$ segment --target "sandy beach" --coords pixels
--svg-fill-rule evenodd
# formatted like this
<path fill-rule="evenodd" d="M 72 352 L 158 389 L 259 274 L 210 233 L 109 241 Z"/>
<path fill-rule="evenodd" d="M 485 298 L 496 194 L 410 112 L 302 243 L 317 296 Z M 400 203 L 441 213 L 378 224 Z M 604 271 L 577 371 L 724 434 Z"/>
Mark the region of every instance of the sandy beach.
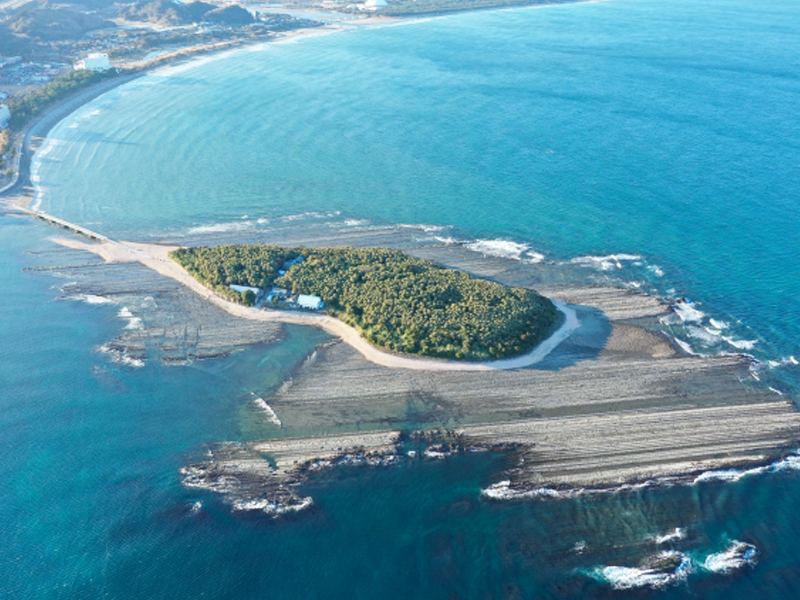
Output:
<path fill-rule="evenodd" d="M 107 262 L 139 262 L 159 273 L 177 281 L 219 308 L 234 316 L 255 321 L 289 323 L 318 327 L 340 338 L 372 363 L 395 369 L 406 369 L 428 371 L 483 371 L 516 369 L 531 366 L 542 361 L 580 325 L 576 312 L 565 303 L 555 300 L 556 307 L 565 320 L 556 331 L 529 353 L 521 356 L 497 361 L 475 362 L 462 362 L 440 359 L 413 358 L 385 352 L 368 343 L 356 329 L 335 318 L 322 314 L 295 311 L 267 310 L 243 306 L 230 301 L 200 283 L 168 256 L 178 246 L 172 246 L 116 241 L 110 240 L 99 243 L 88 243 L 73 239 L 55 238 L 56 242 L 69 248 L 85 250 L 99 255 Z"/>

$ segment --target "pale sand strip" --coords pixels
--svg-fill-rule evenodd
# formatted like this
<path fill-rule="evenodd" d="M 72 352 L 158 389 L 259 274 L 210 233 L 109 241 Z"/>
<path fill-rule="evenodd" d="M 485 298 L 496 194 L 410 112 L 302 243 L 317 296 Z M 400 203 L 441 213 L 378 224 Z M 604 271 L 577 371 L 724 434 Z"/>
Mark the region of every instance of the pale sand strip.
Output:
<path fill-rule="evenodd" d="M 174 279 L 230 314 L 245 319 L 307 325 L 318 327 L 340 338 L 355 349 L 371 362 L 391 368 L 430 371 L 484 371 L 518 369 L 539 363 L 578 328 L 580 323 L 575 311 L 560 300 L 553 301 L 556 307 L 564 316 L 564 321 L 558 330 L 529 353 L 518 357 L 496 361 L 476 362 L 460 362 L 441 359 L 414 358 L 396 355 L 378 349 L 365 340 L 356 329 L 335 318 L 322 314 L 257 309 L 237 304 L 221 296 L 198 281 L 168 256 L 178 246 L 172 246 L 116 241 L 107 239 L 101 243 L 91 244 L 72 239 L 55 238 L 56 242 L 67 247 L 89 251 L 101 256 L 106 262 L 139 262 L 163 275 Z"/>

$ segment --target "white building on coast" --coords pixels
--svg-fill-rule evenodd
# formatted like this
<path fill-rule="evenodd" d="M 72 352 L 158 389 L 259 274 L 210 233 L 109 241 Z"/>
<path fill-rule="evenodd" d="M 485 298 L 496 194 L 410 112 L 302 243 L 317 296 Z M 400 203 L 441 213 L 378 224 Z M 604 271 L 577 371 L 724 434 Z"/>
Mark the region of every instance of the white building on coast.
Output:
<path fill-rule="evenodd" d="M 320 297 L 313 295 L 308 295 L 300 294 L 297 300 L 297 304 L 299 307 L 314 310 L 319 310 L 324 307 L 324 303 Z"/>
<path fill-rule="evenodd" d="M 257 297 L 260 292 L 260 288 L 235 284 L 229 284 L 229 287 L 233 290 L 241 294 L 247 291 L 252 291 Z"/>
<path fill-rule="evenodd" d="M 95 53 L 90 53 L 83 59 L 74 64 L 74 70 L 82 70 L 103 71 L 107 70 L 111 67 L 108 54 L 97 52 Z"/>

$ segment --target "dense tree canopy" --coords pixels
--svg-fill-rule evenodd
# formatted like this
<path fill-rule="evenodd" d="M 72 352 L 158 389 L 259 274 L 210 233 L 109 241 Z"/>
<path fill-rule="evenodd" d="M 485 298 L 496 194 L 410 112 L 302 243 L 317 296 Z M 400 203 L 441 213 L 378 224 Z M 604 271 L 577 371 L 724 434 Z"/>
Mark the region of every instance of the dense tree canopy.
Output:
<path fill-rule="evenodd" d="M 299 293 L 320 295 L 330 313 L 358 329 L 366 339 L 377 346 L 401 352 L 448 358 L 493 359 L 516 355 L 532 348 L 546 336 L 556 320 L 556 310 L 552 303 L 529 289 L 508 287 L 393 250 L 380 248 L 285 248 L 251 245 L 225 245 L 177 250 L 172 256 L 193 275 L 236 301 L 241 299 L 226 286 L 233 283 L 265 288 L 275 284 Z M 278 271 L 299 255 L 306 259 L 291 267 L 280 277 Z"/>

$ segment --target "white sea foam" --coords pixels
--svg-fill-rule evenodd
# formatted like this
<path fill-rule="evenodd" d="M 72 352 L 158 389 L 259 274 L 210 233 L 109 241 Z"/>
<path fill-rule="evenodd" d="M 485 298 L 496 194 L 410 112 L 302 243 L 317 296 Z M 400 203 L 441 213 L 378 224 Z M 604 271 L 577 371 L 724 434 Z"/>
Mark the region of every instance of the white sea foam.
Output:
<path fill-rule="evenodd" d="M 719 330 L 723 330 L 728 328 L 730 326 L 727 322 L 715 320 L 714 318 L 710 318 L 709 323 L 715 328 Z"/>
<path fill-rule="evenodd" d="M 610 584 L 613 589 L 622 590 L 649 587 L 655 589 L 662 588 L 685 579 L 691 571 L 691 562 L 686 556 L 678 552 L 665 552 L 654 558 L 658 560 L 666 560 L 680 557 L 680 563 L 673 572 L 665 572 L 656 568 L 611 566 L 603 567 L 596 570 L 596 576 L 601 580 Z"/>
<path fill-rule="evenodd" d="M 676 314 L 680 317 L 683 322 L 700 322 L 707 316 L 703 312 L 696 308 L 695 303 L 683 302 L 677 302 L 672 307 Z"/>
<path fill-rule="evenodd" d="M 505 480 L 489 486 L 481 491 L 481 494 L 491 499 L 500 500 L 527 499 L 548 497 L 553 498 L 557 498 L 581 495 L 585 491 L 581 488 L 561 491 L 550 488 L 538 488 L 527 490 L 520 490 L 512 488 L 510 480 Z"/>
<path fill-rule="evenodd" d="M 671 532 L 667 533 L 663 535 L 657 535 L 650 538 L 658 545 L 670 542 L 678 541 L 684 539 L 686 536 L 685 529 L 677 527 Z"/>
<path fill-rule="evenodd" d="M 281 220 L 290 222 L 293 221 L 309 219 L 319 219 L 338 217 L 341 213 L 340 211 L 329 211 L 325 212 L 311 211 L 301 213 L 288 215 L 280 217 Z"/>
<path fill-rule="evenodd" d="M 282 423 L 275 412 L 270 405 L 263 400 L 263 399 L 259 397 L 254 400 L 254 404 L 261 410 L 266 413 L 268 421 L 272 422 L 279 427 L 282 427 Z"/>
<path fill-rule="evenodd" d="M 109 355 L 114 363 L 122 364 L 136 368 L 141 368 L 145 366 L 145 362 L 143 359 L 135 358 L 129 356 L 123 352 L 112 348 L 107 345 L 103 345 L 95 349 L 97 351 Z"/>
<path fill-rule="evenodd" d="M 129 330 L 138 330 L 145 329 L 141 318 L 137 317 L 132 317 L 127 324 L 124 329 Z"/>
<path fill-rule="evenodd" d="M 768 364 L 770 368 L 778 368 L 788 366 L 798 366 L 798 361 L 793 355 L 788 357 L 784 357 L 779 360 L 769 360 L 767 364 Z"/>
<path fill-rule="evenodd" d="M 677 338 L 673 337 L 673 341 L 685 352 L 690 355 L 699 356 L 700 354 L 693 349 L 690 344 L 684 341 Z"/>
<path fill-rule="evenodd" d="M 704 327 L 692 326 L 691 325 L 686 327 L 686 332 L 693 338 L 707 343 L 708 344 L 713 344 L 717 342 L 719 335 Z"/>
<path fill-rule="evenodd" d="M 529 245 L 501 239 L 489 240 L 480 239 L 465 244 L 466 248 L 484 255 L 536 263 L 542 262 L 545 257 L 541 254 L 531 250 Z"/>
<path fill-rule="evenodd" d="M 738 481 L 743 478 L 748 476 L 760 474 L 774 470 L 777 463 L 772 464 L 774 465 L 756 467 L 748 469 L 728 469 L 709 471 L 702 473 L 693 480 L 694 484 L 711 481 L 732 482 Z"/>
<path fill-rule="evenodd" d="M 89 294 L 84 295 L 67 296 L 67 299 L 74 300 L 82 301 L 89 304 L 101 305 L 104 304 L 114 304 L 114 301 L 102 296 Z"/>
<path fill-rule="evenodd" d="M 623 262 L 637 261 L 642 259 L 641 255 L 623 254 L 615 254 L 603 256 L 594 256 L 590 255 L 578 257 L 571 259 L 570 263 L 585 267 L 594 268 L 604 271 L 607 271 L 624 268 Z"/>
<path fill-rule="evenodd" d="M 723 336 L 721 337 L 732 346 L 738 349 L 743 350 L 752 350 L 755 346 L 757 344 L 757 340 L 737 340 L 731 337 Z"/>
<path fill-rule="evenodd" d="M 646 268 L 650 271 L 656 276 L 658 277 L 662 277 L 664 276 L 664 272 L 662 268 L 656 265 L 650 265 Z"/>
<path fill-rule="evenodd" d="M 141 368 L 145 366 L 145 361 L 142 359 L 133 358 L 129 356 L 125 355 L 119 355 L 118 358 L 115 358 L 115 362 L 136 368 Z"/>
<path fill-rule="evenodd" d="M 581 554 L 587 549 L 588 545 L 586 541 L 582 540 L 575 543 L 572 548 L 572 551 L 578 554 Z"/>
<path fill-rule="evenodd" d="M 188 232 L 189 235 L 199 235 L 211 233 L 220 233 L 240 231 L 251 229 L 254 227 L 254 223 L 249 221 L 239 221 L 235 222 L 228 222 L 197 226 L 189 229 Z"/>
<path fill-rule="evenodd" d="M 403 228 L 414 229 L 429 233 L 434 232 L 439 232 L 449 228 L 445 226 L 424 224 L 399 224 L 398 227 Z"/>
<path fill-rule="evenodd" d="M 737 469 L 728 469 L 726 470 L 707 471 L 698 476 L 694 480 L 694 484 L 709 481 L 721 481 L 728 482 L 737 481 L 745 475 L 745 472 Z"/>
<path fill-rule="evenodd" d="M 503 240 L 479 240 L 466 244 L 465 247 L 473 251 L 487 255 L 520 260 L 523 253 L 529 249 L 529 245 Z"/>
<path fill-rule="evenodd" d="M 800 470 L 800 455 L 791 455 L 775 463 L 771 466 L 771 470 L 775 472 L 779 472 L 787 470 Z"/>
<path fill-rule="evenodd" d="M 359 227 L 369 225 L 370 221 L 363 219 L 346 219 L 344 222 L 345 225 L 349 227 Z"/>
<path fill-rule="evenodd" d="M 447 245 L 453 245 L 457 244 L 462 243 L 451 236 L 446 237 L 440 236 L 434 236 L 434 240 Z"/>
<path fill-rule="evenodd" d="M 704 568 L 709 571 L 716 573 L 725 574 L 748 565 L 754 565 L 757 561 L 757 551 L 756 547 L 750 544 L 734 540 L 727 549 L 721 552 L 711 554 L 707 556 L 703 564 Z"/>
<path fill-rule="evenodd" d="M 267 514 L 275 516 L 291 512 L 299 512 L 313 505 L 313 499 L 310 497 L 306 497 L 299 500 L 299 502 L 291 504 L 281 504 L 272 502 L 266 499 L 242 500 L 233 503 L 233 509 L 236 511 L 261 511 Z"/>

